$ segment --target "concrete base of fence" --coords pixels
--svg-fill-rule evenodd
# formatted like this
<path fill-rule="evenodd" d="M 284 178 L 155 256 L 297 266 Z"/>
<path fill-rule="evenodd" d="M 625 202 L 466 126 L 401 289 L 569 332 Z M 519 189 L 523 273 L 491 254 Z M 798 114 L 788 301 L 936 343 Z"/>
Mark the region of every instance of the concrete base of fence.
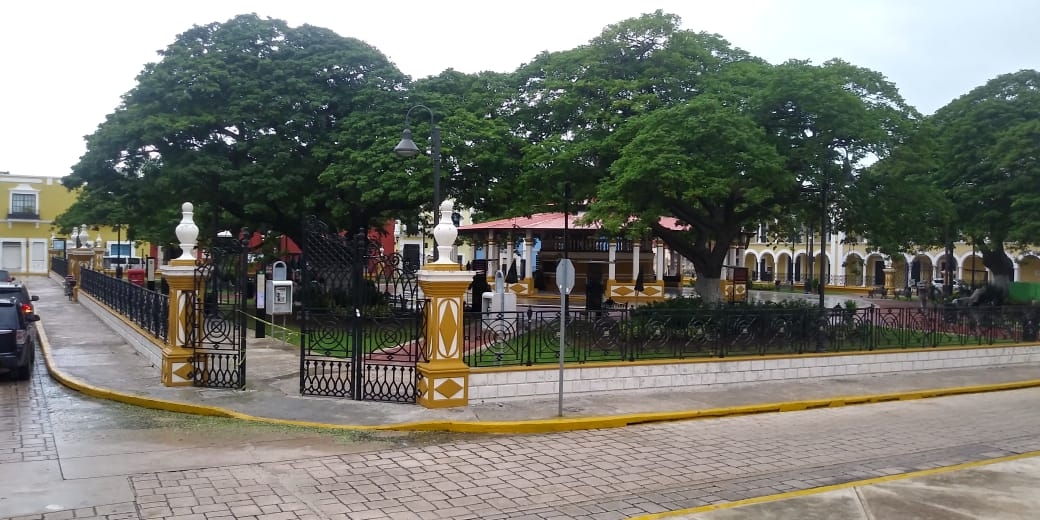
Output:
<path fill-rule="evenodd" d="M 85 293 L 79 299 L 78 303 L 108 325 L 119 337 L 133 347 L 136 352 L 145 358 L 155 367 L 162 367 L 163 359 L 163 347 L 155 342 L 149 340 L 147 335 L 141 333 L 130 323 L 110 311 L 104 306 Z"/>
<path fill-rule="evenodd" d="M 568 366 L 564 375 L 564 393 L 571 394 L 611 391 L 665 389 L 672 388 L 756 382 L 809 379 L 850 375 L 862 375 L 1040 362 L 1040 345 L 942 348 L 880 352 L 787 356 L 749 357 L 658 362 L 602 363 Z M 556 395 L 559 389 L 559 368 L 547 365 L 543 367 L 475 368 L 470 372 L 470 401 L 489 401 L 528 397 L 545 397 Z"/>

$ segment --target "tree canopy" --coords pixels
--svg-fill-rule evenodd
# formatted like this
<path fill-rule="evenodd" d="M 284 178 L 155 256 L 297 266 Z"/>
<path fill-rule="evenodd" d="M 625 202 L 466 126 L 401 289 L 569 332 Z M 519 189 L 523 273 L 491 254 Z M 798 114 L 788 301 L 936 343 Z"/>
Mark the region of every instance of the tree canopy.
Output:
<path fill-rule="evenodd" d="M 954 208 L 953 225 L 956 231 L 976 246 L 983 256 L 983 261 L 1002 285 L 1013 277 L 1013 266 L 1005 251 L 1010 242 L 1018 241 L 1021 246 L 1035 241 L 1037 227 L 1035 215 L 1040 206 L 1040 182 L 1040 142 L 1037 138 L 1040 118 L 1040 73 L 1031 69 L 997 77 L 938 110 L 933 117 L 939 133 L 939 156 L 942 162 L 936 179 Z"/>
<path fill-rule="evenodd" d="M 88 150 L 63 182 L 68 188 L 82 187 L 85 195 L 58 223 L 64 226 L 109 220 L 93 202 L 111 193 L 133 217 L 129 222 L 137 237 L 159 241 L 171 235 L 181 201 L 194 201 L 201 219 L 202 236 L 212 236 L 213 226 L 230 227 L 247 224 L 281 230 L 292 235 L 306 214 L 314 214 L 342 227 L 364 226 L 387 216 L 391 209 L 419 203 L 419 183 L 389 152 L 399 134 L 405 107 L 399 93 L 407 79 L 380 52 L 363 42 L 308 25 L 292 29 L 283 22 L 245 14 L 227 22 L 192 27 L 161 53 L 161 61 L 146 66 L 135 88 L 125 95 L 122 103 L 87 140 Z"/>
<path fill-rule="evenodd" d="M 778 242 L 811 221 L 866 236 L 874 246 L 888 253 L 942 243 L 954 235 L 967 237 L 979 246 L 989 267 L 999 274 L 1011 268 L 1002 255 L 1006 241 L 1028 242 L 1040 226 L 1031 216 L 1040 208 L 1037 192 L 1040 97 L 1035 70 L 1001 76 L 923 119 L 882 74 L 835 58 L 819 65 L 796 60 L 774 65 L 732 46 L 719 35 L 682 30 L 677 16 L 658 11 L 608 26 L 598 37 L 575 49 L 541 53 L 512 72 L 467 74 L 452 70 L 413 82 L 371 45 L 310 25 L 291 28 L 284 22 L 247 15 L 187 30 L 160 54 L 161 61 L 147 65 L 118 108 L 87 139 L 88 150 L 63 182 L 83 195 L 57 222 L 65 230 L 79 224 L 129 224 L 128 236 L 161 243 L 171 240 L 181 201 L 195 202 L 203 237 L 244 225 L 295 235 L 305 215 L 316 215 L 338 229 L 380 226 L 390 218 L 416 224 L 431 200 L 430 156 L 404 161 L 391 153 L 409 108 L 424 105 L 431 114 L 414 112 L 409 124 L 421 149 L 434 123 L 441 129 L 442 194 L 489 217 L 529 214 L 561 204 L 565 185 L 593 217 L 620 233 L 653 232 L 695 265 L 709 293 L 731 243 L 745 227 L 769 222 Z M 675 217 L 688 227 L 679 232 L 659 225 L 659 216 Z"/>
<path fill-rule="evenodd" d="M 1040 208 L 1040 139 L 1040 73 L 1031 69 L 1000 76 L 956 99 L 928 118 L 908 141 L 891 156 L 871 168 L 872 190 L 862 196 L 873 201 L 881 216 L 866 228 L 874 243 L 885 245 L 893 250 L 916 250 L 937 245 L 949 245 L 958 240 L 968 240 L 981 253 L 985 266 L 991 270 L 998 285 L 1006 285 L 1013 276 L 1014 267 L 1006 252 L 1010 248 L 1022 248 L 1034 243 L 1040 227 L 1033 216 Z"/>

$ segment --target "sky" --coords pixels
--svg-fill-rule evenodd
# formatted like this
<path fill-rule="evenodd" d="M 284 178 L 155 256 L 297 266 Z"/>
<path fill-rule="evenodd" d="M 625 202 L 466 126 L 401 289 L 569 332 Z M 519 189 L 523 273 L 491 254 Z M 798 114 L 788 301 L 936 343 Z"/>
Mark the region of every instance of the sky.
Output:
<path fill-rule="evenodd" d="M 0 3 L 0 170 L 14 175 L 65 176 L 85 151 L 84 139 L 118 107 L 122 95 L 135 87 L 137 74 L 181 33 L 196 25 L 226 21 L 238 14 L 251 13 L 284 20 L 292 26 L 307 24 L 329 28 L 339 34 L 363 40 L 380 50 L 404 73 L 418 79 L 452 68 L 463 72 L 512 71 L 541 52 L 572 49 L 599 35 L 605 26 L 658 9 L 681 16 L 683 29 L 719 34 L 735 46 L 774 63 L 801 58 L 821 63 L 834 57 L 881 72 L 898 87 L 906 100 L 926 115 L 998 75 L 1025 69 L 1040 69 L 1040 42 L 1034 31 L 1040 19 L 1040 3 L 1033 0 L 655 0 L 529 0 L 511 3 L 499 0 L 377 1 L 339 0 L 182 0 L 175 2 L 38 0 Z"/>

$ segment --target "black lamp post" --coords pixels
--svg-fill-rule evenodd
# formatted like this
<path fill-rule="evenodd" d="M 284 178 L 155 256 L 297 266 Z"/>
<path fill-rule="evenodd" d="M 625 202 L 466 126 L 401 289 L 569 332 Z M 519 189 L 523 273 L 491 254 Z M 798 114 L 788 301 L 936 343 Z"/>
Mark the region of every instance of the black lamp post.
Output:
<path fill-rule="evenodd" d="M 821 226 L 820 249 L 820 259 L 821 263 L 820 270 L 819 297 L 819 306 L 822 310 L 825 306 L 825 287 L 830 275 L 829 263 L 826 251 L 828 236 L 828 217 L 827 204 L 828 184 L 827 179 L 824 179 L 821 192 Z"/>
<path fill-rule="evenodd" d="M 807 271 L 806 278 L 804 282 L 804 290 L 805 294 L 810 294 L 812 290 L 812 282 L 814 275 L 814 249 L 813 240 L 814 232 L 813 225 L 810 223 L 808 227 L 807 240 Z"/>
<path fill-rule="evenodd" d="M 121 225 L 117 224 L 115 226 L 117 233 L 117 240 L 116 247 L 117 257 L 116 270 L 115 270 L 117 279 L 122 279 L 123 270 L 121 250 Z"/>
<path fill-rule="evenodd" d="M 431 124 L 431 138 L 433 169 L 433 190 L 432 225 L 435 226 L 439 218 L 440 192 L 440 148 L 441 144 L 439 127 L 434 124 L 434 115 L 431 109 L 421 104 L 411 107 L 406 114 L 405 127 L 403 131 L 401 140 L 394 149 L 395 154 L 405 158 L 410 158 L 418 155 L 420 151 L 412 139 L 412 135 L 409 126 L 410 116 L 413 110 L 418 109 L 426 110 L 430 114 Z M 438 252 L 436 243 L 434 243 L 433 252 L 434 261 L 438 260 Z"/>

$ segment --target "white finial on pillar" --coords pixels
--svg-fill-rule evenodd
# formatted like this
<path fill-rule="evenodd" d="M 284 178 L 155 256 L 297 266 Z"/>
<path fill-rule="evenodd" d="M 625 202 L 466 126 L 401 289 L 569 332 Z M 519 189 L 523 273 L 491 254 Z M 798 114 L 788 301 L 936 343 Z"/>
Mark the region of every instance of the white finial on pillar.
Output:
<path fill-rule="evenodd" d="M 87 227 L 85 224 L 82 224 L 79 229 L 79 232 L 78 236 L 82 247 L 89 247 L 88 242 L 89 237 Z"/>
<path fill-rule="evenodd" d="M 182 254 L 177 260 L 185 260 L 193 262 L 196 260 L 195 251 L 196 241 L 199 233 L 199 229 L 193 220 L 193 204 L 189 202 L 182 203 L 182 219 L 176 228 L 175 233 L 179 241 Z"/>
<path fill-rule="evenodd" d="M 452 257 L 452 249 L 459 232 L 451 220 L 453 205 L 451 199 L 446 199 L 441 203 L 440 210 L 440 219 L 433 231 L 433 234 L 437 245 L 438 259 L 434 264 L 455 264 L 455 260 Z"/>

